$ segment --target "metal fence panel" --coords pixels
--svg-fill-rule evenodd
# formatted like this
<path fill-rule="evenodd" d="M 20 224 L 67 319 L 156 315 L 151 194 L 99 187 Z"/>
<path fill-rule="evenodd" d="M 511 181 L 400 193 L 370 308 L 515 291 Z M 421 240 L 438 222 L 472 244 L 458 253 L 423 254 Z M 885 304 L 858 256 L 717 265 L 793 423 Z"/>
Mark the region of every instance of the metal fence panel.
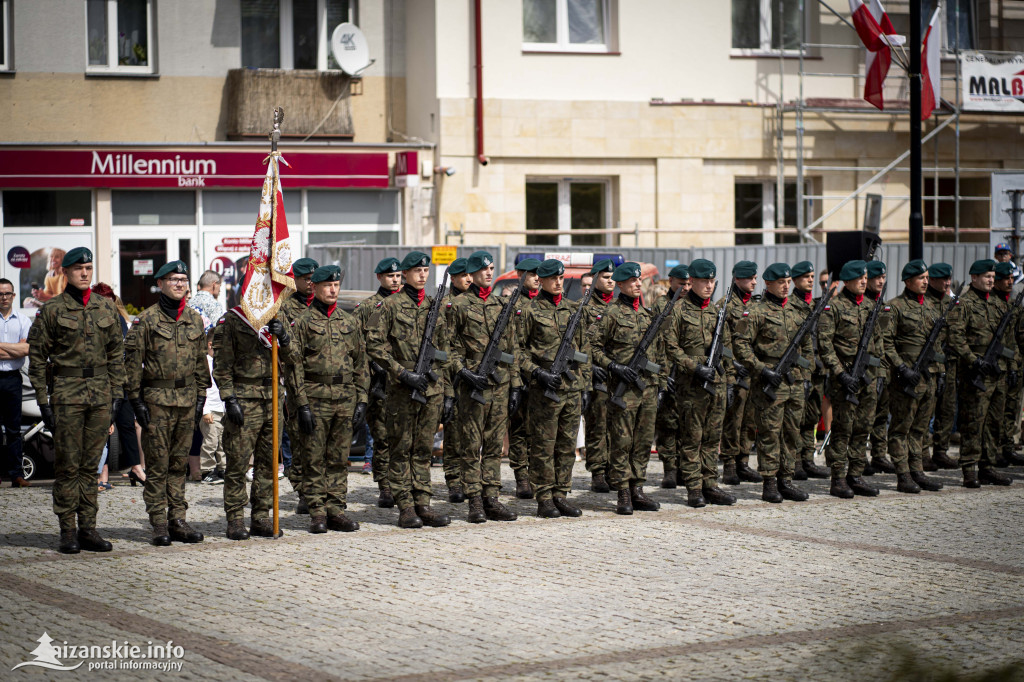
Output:
<path fill-rule="evenodd" d="M 357 290 L 361 289 L 375 290 L 378 285 L 375 278 L 374 269 L 379 261 L 390 256 L 401 258 L 411 251 L 418 250 L 430 254 L 431 246 L 389 245 L 369 245 L 329 244 L 307 245 L 307 256 L 315 260 L 322 265 L 333 264 L 342 267 L 345 273 L 343 288 Z M 501 246 L 457 246 L 457 257 L 466 257 L 478 250 L 486 250 L 498 259 L 501 252 Z M 435 290 L 438 284 L 438 268 L 432 268 L 426 287 L 428 292 Z"/>

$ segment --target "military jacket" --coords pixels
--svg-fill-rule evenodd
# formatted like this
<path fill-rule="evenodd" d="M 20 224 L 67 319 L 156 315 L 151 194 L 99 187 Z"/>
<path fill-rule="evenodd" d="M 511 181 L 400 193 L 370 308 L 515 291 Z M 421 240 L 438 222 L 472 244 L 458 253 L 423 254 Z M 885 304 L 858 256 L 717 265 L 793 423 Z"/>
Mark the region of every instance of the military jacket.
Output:
<path fill-rule="evenodd" d="M 666 339 L 669 356 L 677 371 L 676 384 L 677 390 L 695 388 L 700 386 L 704 383 L 693 376 L 698 365 L 706 362 L 714 333 L 720 308 L 709 301 L 702 307 L 700 298 L 691 291 L 679 300 L 668 323 L 669 327 Z M 728 347 L 732 341 L 729 325 L 725 324 L 723 330 L 723 347 Z M 727 381 L 722 374 L 716 373 L 714 384 L 718 385 Z M 730 362 L 723 357 L 723 366 Z"/>
<path fill-rule="evenodd" d="M 733 335 L 733 347 L 738 361 L 748 368 L 753 376 L 757 377 L 764 368 L 774 368 L 789 346 L 806 317 L 803 311 L 794 306 L 792 297 L 780 301 L 768 293 L 758 302 L 747 306 L 736 323 Z M 799 381 L 810 378 L 813 354 L 810 335 L 805 335 L 800 343 L 799 354 L 809 367 L 802 368 L 799 359 L 790 372 L 793 379 Z"/>
<path fill-rule="evenodd" d="M 667 365 L 664 370 L 666 378 L 672 374 L 673 368 L 673 364 L 668 352 L 668 339 L 672 316 L 671 312 L 662 324 L 657 342 L 659 348 L 658 352 L 661 357 L 665 359 Z M 659 315 L 670 302 L 674 292 L 670 291 L 665 294 L 657 297 L 650 308 L 653 316 Z M 683 297 L 682 294 L 676 303 L 677 308 Z"/>
<path fill-rule="evenodd" d="M 248 399 L 272 399 L 272 359 L 269 334 L 259 334 L 233 311 L 229 310 L 218 321 L 214 331 L 213 347 L 214 355 L 213 376 L 223 399 L 233 396 Z M 280 311 L 277 318 L 287 327 L 290 323 Z M 280 359 L 284 359 L 283 352 Z"/>
<path fill-rule="evenodd" d="M 534 299 L 527 299 L 527 308 L 518 317 L 523 377 L 529 377 L 536 368 L 550 369 L 571 317 L 580 304 L 562 297 L 557 305 L 548 295 L 542 292 Z M 590 362 L 582 362 L 578 364 L 570 363 L 570 371 L 563 375 L 561 390 L 566 391 L 590 390 L 592 380 Z M 573 349 L 589 357 L 591 353 L 590 337 L 584 324 L 582 314 L 573 339 Z"/>
<path fill-rule="evenodd" d="M 132 399 L 141 397 L 146 403 L 166 406 L 185 407 L 196 405 L 197 398 L 204 398 L 211 383 L 207 360 L 207 342 L 202 319 L 199 313 L 187 306 L 183 308 L 177 320 L 172 319 L 156 304 L 141 313 L 133 322 L 125 341 L 125 368 L 126 374 L 125 397 Z"/>
<path fill-rule="evenodd" d="M 294 321 L 304 313 L 308 308 L 307 297 L 296 291 L 292 291 L 283 299 L 280 309 L 286 319 L 290 322 Z"/>
<path fill-rule="evenodd" d="M 794 310 L 801 314 L 801 322 L 811 315 L 819 299 L 813 298 L 808 302 L 800 292 L 794 290 L 789 297 L 789 301 L 788 305 L 792 305 Z M 820 363 L 820 354 L 818 350 L 817 343 L 816 326 L 805 335 L 810 339 L 812 350 L 811 355 L 806 355 L 805 358 L 812 366 L 810 370 L 804 369 L 803 374 L 804 378 L 811 378 L 816 369 L 818 361 Z"/>
<path fill-rule="evenodd" d="M 650 310 L 641 305 L 634 311 L 632 300 L 621 293 L 595 321 L 591 331 L 592 362 L 603 368 L 607 369 L 611 363 L 626 364 L 630 362 L 636 349 L 647 330 L 654 316 Z M 640 373 L 647 383 L 648 388 L 665 386 L 667 382 L 666 360 L 662 355 L 663 347 L 656 341 L 650 345 L 647 354 L 648 360 L 661 368 L 658 374 L 653 376 L 645 371 Z M 609 378 L 609 391 L 615 393 L 617 383 L 613 376 Z M 628 390 L 639 395 L 639 390 L 632 384 Z"/>
<path fill-rule="evenodd" d="M 993 296 L 969 287 L 949 316 L 949 339 L 950 347 L 961 362 L 969 366 L 985 353 L 999 324 L 1005 305 L 999 306 Z M 1010 358 L 1000 358 L 998 362 L 1000 369 L 1006 369 L 1006 361 Z"/>
<path fill-rule="evenodd" d="M 369 383 L 369 368 L 361 326 L 357 317 L 336 307 L 328 317 L 315 302 L 292 324 L 293 338 L 286 351 L 289 367 L 286 375 L 288 391 L 299 407 L 309 404 L 309 398 L 344 402 L 366 402 Z"/>
<path fill-rule="evenodd" d="M 479 365 L 507 298 L 491 294 L 485 301 L 477 295 L 476 285 L 471 285 L 470 289 L 450 303 L 451 319 L 451 339 L 452 361 L 451 370 L 454 377 L 464 368 L 475 371 Z M 511 388 L 519 388 L 522 384 L 519 372 L 517 353 L 516 326 L 513 316 L 503 331 L 499 348 L 513 358 L 512 364 L 498 363 L 490 381 L 495 385 L 511 384 Z"/>
<path fill-rule="evenodd" d="M 413 369 L 418 358 L 419 350 L 433 297 L 426 295 L 418 305 L 409 293 L 411 288 L 407 286 L 402 290 L 390 296 L 379 304 L 369 323 L 366 345 L 370 358 L 386 370 L 392 384 L 400 384 L 399 377 L 402 371 Z M 436 358 L 431 369 L 440 377 L 438 381 L 429 383 L 426 395 L 431 396 L 443 393 L 448 396 L 455 395 L 448 380 L 450 360 L 440 360 Z M 433 335 L 434 347 L 444 354 L 450 349 L 445 315 L 443 308 L 438 316 Z"/>
<path fill-rule="evenodd" d="M 829 375 L 836 377 L 850 369 L 854 361 L 863 331 L 875 303 L 869 296 L 865 295 L 860 304 L 844 289 L 836 294 L 825 308 L 819 320 L 818 329 L 818 343 L 819 353 Z M 880 375 L 885 353 L 886 306 L 883 304 L 868 344 L 869 357 L 864 376 L 865 381 L 872 381 Z"/>
<path fill-rule="evenodd" d="M 1005 329 L 1002 340 L 1005 356 L 1001 361 L 1000 367 L 1004 369 L 1013 369 L 1017 367 L 1018 356 L 1016 332 L 1019 309 L 1010 312 L 1010 320 Z M 990 296 L 990 301 L 998 308 L 1000 320 L 1013 303 L 1012 293 L 1003 293 L 993 289 Z"/>
<path fill-rule="evenodd" d="M 362 335 L 365 343 L 368 333 L 371 320 L 376 320 L 375 314 L 380 305 L 392 294 L 387 295 L 383 294 L 380 287 L 378 291 L 357 304 L 353 312 L 359 322 Z M 372 361 L 368 353 L 366 359 L 368 365 Z M 369 378 L 373 378 L 372 370 Z"/>
<path fill-rule="evenodd" d="M 887 363 L 890 368 L 895 370 L 901 365 L 914 366 L 937 320 L 942 314 L 945 304 L 934 297 L 926 294 L 918 295 L 904 289 L 903 293 L 889 301 L 890 311 L 886 345 Z M 948 329 L 943 327 L 933 347 L 931 362 L 923 370 L 933 374 L 943 373 L 946 359 L 943 349 L 946 343 Z"/>
<path fill-rule="evenodd" d="M 123 359 L 123 341 L 116 308 L 111 301 L 97 294 L 91 294 L 85 307 L 65 291 L 49 300 L 38 312 L 28 334 L 29 352 L 29 376 L 38 404 L 65 404 L 100 405 L 122 397 L 125 379 Z M 47 385 L 47 364 L 52 364 L 52 391 Z"/>
<path fill-rule="evenodd" d="M 736 325 L 743 316 L 744 311 L 751 305 L 756 304 L 760 299 L 760 295 L 751 295 L 745 303 L 743 299 L 743 294 L 733 283 L 733 293 L 732 298 L 727 307 L 726 318 L 726 325 L 730 333 L 730 341 L 726 344 L 723 355 L 723 367 L 726 371 L 727 382 L 731 384 L 736 380 L 736 371 L 732 361 L 736 359 L 732 348 Z M 724 296 L 715 304 L 719 310 L 725 304 L 728 297 Z"/>

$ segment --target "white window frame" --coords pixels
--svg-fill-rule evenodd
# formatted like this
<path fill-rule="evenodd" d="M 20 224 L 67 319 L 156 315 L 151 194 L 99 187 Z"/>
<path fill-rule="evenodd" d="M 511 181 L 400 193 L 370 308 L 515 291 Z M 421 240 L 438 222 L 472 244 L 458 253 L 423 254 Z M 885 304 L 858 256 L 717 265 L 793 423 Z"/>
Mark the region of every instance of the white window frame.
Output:
<path fill-rule="evenodd" d="M 571 43 L 569 39 L 568 18 L 568 0 L 556 0 L 556 43 L 533 43 L 523 40 L 521 49 L 525 52 L 575 52 L 606 53 L 612 51 L 613 19 L 613 0 L 602 0 L 604 21 L 604 40 L 602 44 Z"/>
<path fill-rule="evenodd" d="M 573 246 L 571 222 L 571 184 L 602 184 L 604 188 L 604 224 L 602 229 L 610 230 L 612 225 L 611 218 L 612 207 L 611 186 L 611 179 L 604 177 L 554 177 L 530 176 L 525 179 L 525 184 L 542 183 L 556 183 L 558 187 L 558 225 L 557 246 Z M 611 246 L 614 235 L 605 233 L 602 246 Z M 532 231 L 524 228 L 524 235 L 529 236 Z"/>
<path fill-rule="evenodd" d="M 12 35 L 10 19 L 9 0 L 0 0 L 0 12 L 3 18 L 3 49 L 0 55 L 0 71 L 7 71 L 11 70 L 11 39 Z"/>
<path fill-rule="evenodd" d="M 293 39 L 294 17 L 294 7 L 293 0 L 279 0 L 280 42 L 280 63 L 282 69 L 294 70 L 294 46 Z M 317 18 L 318 32 L 317 55 L 317 71 L 336 71 L 340 69 L 328 69 L 330 36 L 327 25 L 327 0 L 317 0 Z M 349 0 L 348 22 L 355 23 L 356 17 L 356 0 Z"/>
<path fill-rule="evenodd" d="M 88 2 L 83 2 L 86 22 L 85 27 L 85 57 L 87 73 L 150 74 L 154 73 L 156 36 L 153 31 L 153 0 L 146 0 L 147 54 L 147 66 L 124 66 L 118 65 L 118 49 L 116 36 L 118 36 L 117 13 L 118 0 L 106 0 L 107 8 L 107 23 L 106 27 L 107 35 L 107 65 L 89 65 L 88 24 Z"/>
<path fill-rule="evenodd" d="M 761 0 L 759 9 L 760 15 L 759 27 L 760 39 L 760 46 L 756 48 L 740 48 L 730 47 L 730 56 L 748 57 L 769 56 L 778 57 L 780 53 L 784 56 L 799 56 L 800 49 L 776 49 L 772 47 L 773 3 L 777 0 Z M 805 4 L 804 19 L 804 36 L 811 36 L 811 12 Z M 785 0 L 786 3 L 797 4 L 798 0 Z M 732 26 L 730 21 L 730 45 L 732 38 Z"/>

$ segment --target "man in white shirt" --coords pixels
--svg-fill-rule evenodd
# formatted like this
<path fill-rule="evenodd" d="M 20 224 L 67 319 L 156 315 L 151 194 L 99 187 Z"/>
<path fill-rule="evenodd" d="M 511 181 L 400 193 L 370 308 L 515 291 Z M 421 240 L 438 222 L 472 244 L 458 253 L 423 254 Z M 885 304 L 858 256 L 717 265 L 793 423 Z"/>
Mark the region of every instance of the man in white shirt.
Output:
<path fill-rule="evenodd" d="M 224 405 L 215 380 L 207 391 L 207 397 L 199 427 L 203 438 L 200 454 L 200 470 L 203 482 L 210 484 L 223 484 L 225 467 L 225 454 L 222 442 Z M 213 362 L 212 351 L 212 327 L 208 334 L 208 353 L 207 360 L 212 375 Z"/>
<path fill-rule="evenodd" d="M 218 300 L 222 283 L 222 276 L 212 270 L 207 270 L 200 277 L 197 284 L 198 291 L 188 300 L 188 305 L 199 312 L 208 319 L 211 323 L 215 323 L 225 313 L 224 308 Z"/>
<path fill-rule="evenodd" d="M 22 398 L 22 381 L 21 370 L 29 349 L 27 337 L 31 322 L 27 317 L 13 309 L 14 287 L 10 280 L 0 278 L 0 424 L 3 436 L 3 466 L 2 475 L 11 481 L 11 487 L 28 487 L 22 467 L 22 454 L 23 446 L 21 432 Z"/>

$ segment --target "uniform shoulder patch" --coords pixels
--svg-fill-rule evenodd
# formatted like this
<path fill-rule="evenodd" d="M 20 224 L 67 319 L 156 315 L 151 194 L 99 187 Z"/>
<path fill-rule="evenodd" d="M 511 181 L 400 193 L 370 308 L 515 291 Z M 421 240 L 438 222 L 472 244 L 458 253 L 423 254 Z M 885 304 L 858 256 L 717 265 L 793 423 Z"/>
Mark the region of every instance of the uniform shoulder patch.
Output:
<path fill-rule="evenodd" d="M 603 315 L 598 314 L 600 315 L 597 315 L 596 320 L 601 320 L 603 316 Z"/>
<path fill-rule="evenodd" d="M 886 305 L 885 307 L 884 305 L 884 312 L 890 312 L 891 310 L 891 306 Z"/>
<path fill-rule="evenodd" d="M 742 313 L 743 318 L 744 317 L 748 317 L 749 316 L 749 312 L 748 310 L 744 310 Z"/>
<path fill-rule="evenodd" d="M 223 315 L 219 319 L 217 323 L 218 325 L 226 323 L 227 319 L 227 314 Z"/>
<path fill-rule="evenodd" d="M 359 308 L 361 304 L 361 302 L 355 305 L 355 308 Z"/>
<path fill-rule="evenodd" d="M 453 302 L 449 302 L 446 304 L 446 308 L 451 308 L 453 304 L 451 303 Z"/>
<path fill-rule="evenodd" d="M 38 309 L 35 316 L 38 317 L 41 315 L 42 311 L 42 309 Z"/>
<path fill-rule="evenodd" d="M 521 309 L 517 309 L 515 314 L 518 316 L 520 316 L 522 315 L 522 311 Z"/>
<path fill-rule="evenodd" d="M 831 309 L 831 305 L 827 303 L 823 310 L 826 311 L 832 310 Z"/>
<path fill-rule="evenodd" d="M 376 308 L 380 308 L 383 305 L 384 301 L 382 300 L 383 301 L 379 301 L 375 306 Z"/>
<path fill-rule="evenodd" d="M 135 325 L 140 323 L 140 319 L 139 317 L 135 317 L 130 324 Z"/>

